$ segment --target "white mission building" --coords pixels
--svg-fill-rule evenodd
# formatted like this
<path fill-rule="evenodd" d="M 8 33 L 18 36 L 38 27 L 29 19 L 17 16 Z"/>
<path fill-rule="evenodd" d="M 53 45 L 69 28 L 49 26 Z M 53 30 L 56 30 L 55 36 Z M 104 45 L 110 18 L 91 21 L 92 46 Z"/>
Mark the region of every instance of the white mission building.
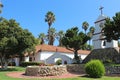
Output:
<path fill-rule="evenodd" d="M 93 43 L 94 49 L 107 48 L 114 48 L 118 47 L 118 41 L 116 40 L 112 40 L 111 42 L 107 42 L 107 41 L 103 39 L 104 37 L 102 34 L 102 30 L 104 26 L 105 20 L 107 17 L 105 15 L 101 14 L 97 19 L 95 22 L 95 30 L 92 40 L 93 38 Z"/>
<path fill-rule="evenodd" d="M 61 59 L 62 60 L 62 64 L 64 64 L 66 61 L 68 65 L 69 64 L 73 63 L 74 54 L 75 53 L 69 50 L 64 47 L 62 47 L 54 46 L 50 45 L 43 44 L 41 45 L 36 46 L 36 50 L 34 54 L 24 56 L 22 61 L 29 62 L 42 62 L 48 64 L 55 64 L 58 59 Z M 82 60 L 86 58 L 86 57 L 90 52 L 91 51 L 83 50 L 79 50 L 78 53 L 78 55 Z M 19 57 L 18 57 L 14 58 L 14 59 L 16 66 L 19 66 L 20 61 Z"/>

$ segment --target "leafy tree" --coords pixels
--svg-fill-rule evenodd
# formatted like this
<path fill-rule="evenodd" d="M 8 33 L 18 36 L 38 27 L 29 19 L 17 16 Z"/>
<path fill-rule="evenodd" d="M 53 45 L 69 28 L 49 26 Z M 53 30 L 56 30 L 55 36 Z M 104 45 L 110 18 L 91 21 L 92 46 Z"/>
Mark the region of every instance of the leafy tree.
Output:
<path fill-rule="evenodd" d="M 10 56 L 14 57 L 12 56 L 20 56 L 27 52 L 28 53 L 32 52 L 36 49 L 35 48 L 36 41 L 33 35 L 26 29 L 22 29 L 18 23 L 13 19 L 7 20 L 3 18 L 0 20 L 0 59 L 2 68 L 8 69 L 7 68 L 8 60 L 12 57 Z"/>
<path fill-rule="evenodd" d="M 45 16 L 45 22 L 47 22 L 49 27 L 48 32 L 48 40 L 49 40 L 48 44 L 51 45 L 50 42 L 50 29 L 52 24 L 55 20 L 55 15 L 52 13 L 54 12 L 48 11 L 46 15 Z"/>
<path fill-rule="evenodd" d="M 85 34 L 83 32 L 79 32 L 79 31 L 78 27 L 74 27 L 72 28 L 67 30 L 63 38 L 62 39 L 62 44 L 68 49 L 74 52 L 74 58 L 77 64 L 78 62 L 79 64 L 79 61 L 78 50 L 82 49 L 85 44 L 89 39 L 89 37 Z"/>
<path fill-rule="evenodd" d="M 93 46 L 86 43 L 87 44 L 83 45 L 82 50 L 93 50 Z"/>
<path fill-rule="evenodd" d="M 59 46 L 63 46 L 62 43 L 62 39 L 64 35 L 64 32 L 62 30 L 57 33 L 57 38 L 59 42 Z"/>
<path fill-rule="evenodd" d="M 88 22 L 84 21 L 82 24 L 82 28 L 85 30 L 85 34 L 86 34 L 86 30 L 87 30 L 89 26 Z"/>
<path fill-rule="evenodd" d="M 105 27 L 103 28 L 105 39 L 109 42 L 112 40 L 118 40 L 120 37 L 120 12 L 116 13 L 115 17 L 114 15 L 112 19 L 108 18 L 106 20 Z"/>

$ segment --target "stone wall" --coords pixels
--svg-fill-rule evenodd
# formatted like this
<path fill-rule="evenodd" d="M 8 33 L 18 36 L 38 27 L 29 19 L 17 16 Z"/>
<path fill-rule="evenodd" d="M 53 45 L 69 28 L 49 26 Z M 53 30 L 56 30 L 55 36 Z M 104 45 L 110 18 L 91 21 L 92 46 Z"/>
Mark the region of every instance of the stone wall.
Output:
<path fill-rule="evenodd" d="M 69 64 L 65 67 L 67 67 L 67 71 L 70 72 L 77 72 L 83 74 L 85 73 L 84 64 Z"/>
<path fill-rule="evenodd" d="M 106 74 L 120 74 L 120 66 L 105 66 L 106 72 Z"/>
<path fill-rule="evenodd" d="M 65 73 L 67 73 L 67 71 L 66 66 L 28 66 L 26 69 L 25 74 L 29 76 L 56 76 L 61 75 Z"/>
<path fill-rule="evenodd" d="M 30 66 L 26 68 L 25 74 L 29 76 L 56 76 L 61 75 L 68 72 L 72 73 L 76 72 L 82 74 L 87 74 L 85 73 L 84 64 L 67 64 L 69 65 L 66 65 L 62 66 L 64 65 L 60 66 Z M 105 66 L 106 72 L 106 74 L 120 74 L 120 66 Z"/>
<path fill-rule="evenodd" d="M 98 59 L 105 63 L 108 62 L 118 63 L 116 64 L 120 63 L 120 50 L 119 52 L 120 49 L 118 48 L 105 48 L 101 49 L 96 49 L 92 50 L 90 54 L 83 60 L 83 63 L 87 63 L 89 61 L 94 59 Z"/>

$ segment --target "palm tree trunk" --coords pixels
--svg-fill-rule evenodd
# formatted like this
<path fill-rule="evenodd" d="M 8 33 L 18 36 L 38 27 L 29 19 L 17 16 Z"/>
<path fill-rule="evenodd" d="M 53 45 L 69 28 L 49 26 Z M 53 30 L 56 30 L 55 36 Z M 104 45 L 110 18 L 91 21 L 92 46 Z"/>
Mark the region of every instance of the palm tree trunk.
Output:
<path fill-rule="evenodd" d="M 48 32 L 48 45 L 50 45 L 50 27 L 49 25 Z"/>

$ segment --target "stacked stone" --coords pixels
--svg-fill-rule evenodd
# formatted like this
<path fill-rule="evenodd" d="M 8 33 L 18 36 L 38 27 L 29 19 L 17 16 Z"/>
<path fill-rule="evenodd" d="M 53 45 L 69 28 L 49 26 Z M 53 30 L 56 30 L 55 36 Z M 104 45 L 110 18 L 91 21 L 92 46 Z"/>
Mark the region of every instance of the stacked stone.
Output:
<path fill-rule="evenodd" d="M 26 75 L 31 76 L 37 76 L 38 74 L 39 67 L 37 66 L 32 67 L 34 66 L 32 66 L 30 66 L 26 68 L 25 73 Z"/>
<path fill-rule="evenodd" d="M 38 67 L 27 67 L 26 70 L 25 74 L 29 76 L 56 76 L 61 75 L 65 73 L 67 73 L 67 71 L 66 66 L 40 66 Z"/>
<path fill-rule="evenodd" d="M 120 66 L 105 66 L 106 72 L 106 74 L 120 74 Z"/>
<path fill-rule="evenodd" d="M 83 74 L 85 74 L 84 64 L 71 64 L 67 65 L 67 71 L 70 72 L 77 72 Z"/>

